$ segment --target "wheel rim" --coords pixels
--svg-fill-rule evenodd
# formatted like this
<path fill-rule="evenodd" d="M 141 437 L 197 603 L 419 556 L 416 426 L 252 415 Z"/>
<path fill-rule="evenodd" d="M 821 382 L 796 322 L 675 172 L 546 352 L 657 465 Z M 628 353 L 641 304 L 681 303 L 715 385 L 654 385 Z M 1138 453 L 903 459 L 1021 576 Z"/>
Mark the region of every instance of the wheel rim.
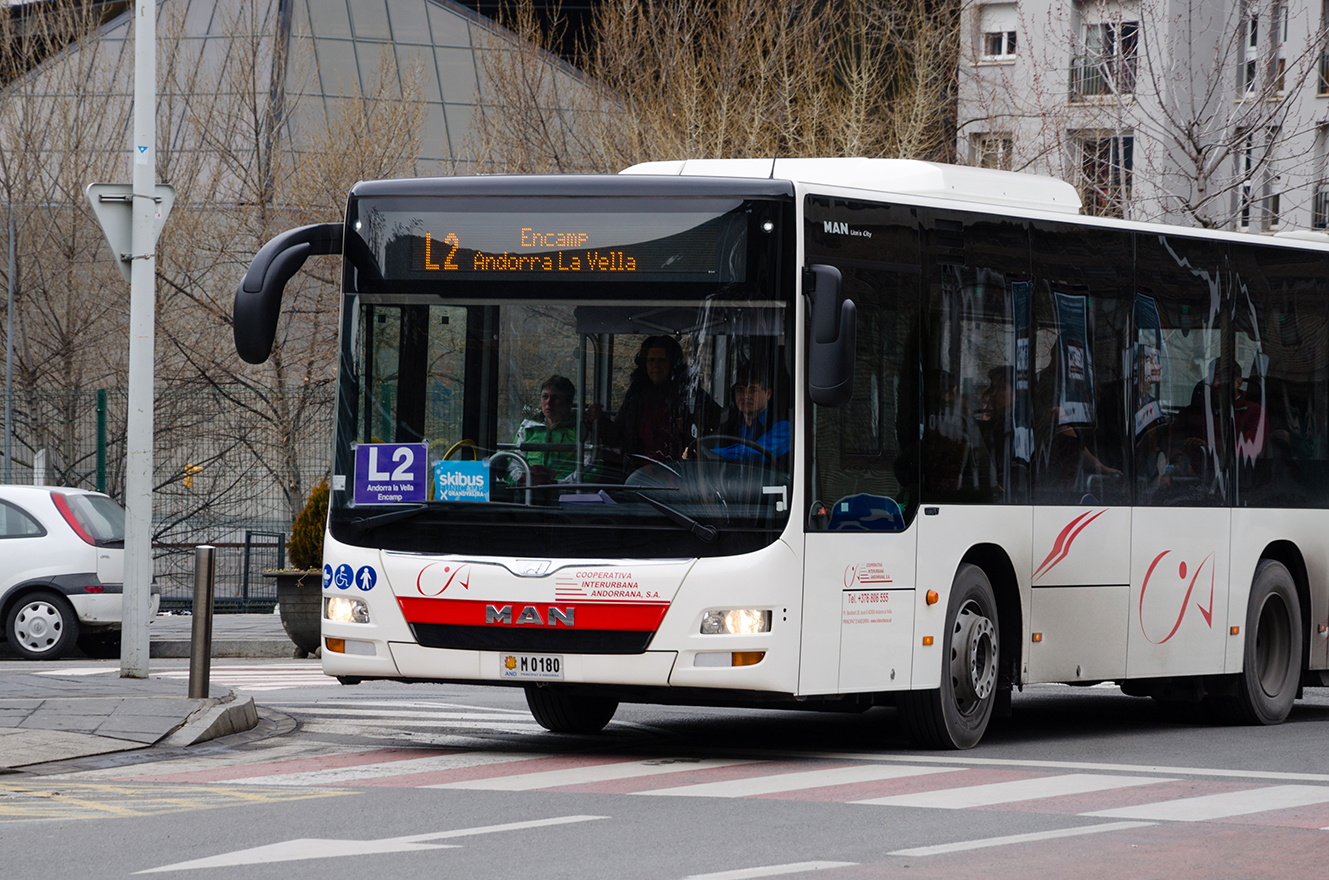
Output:
<path fill-rule="evenodd" d="M 57 608 L 49 602 L 37 601 L 25 605 L 16 616 L 14 630 L 17 641 L 31 652 L 44 652 L 50 650 L 60 639 L 64 631 L 63 616 Z"/>
<path fill-rule="evenodd" d="M 1283 693 L 1292 661 L 1290 656 L 1291 632 L 1290 614 L 1281 596 L 1272 593 L 1267 599 L 1261 610 L 1256 630 L 1255 657 L 1255 670 L 1262 690 L 1268 697 L 1277 697 Z"/>
<path fill-rule="evenodd" d="M 978 711 L 995 687 L 997 664 L 997 643 L 995 626 L 976 603 L 968 602 L 958 613 L 952 638 L 950 670 L 956 705 L 961 714 L 969 715 Z"/>

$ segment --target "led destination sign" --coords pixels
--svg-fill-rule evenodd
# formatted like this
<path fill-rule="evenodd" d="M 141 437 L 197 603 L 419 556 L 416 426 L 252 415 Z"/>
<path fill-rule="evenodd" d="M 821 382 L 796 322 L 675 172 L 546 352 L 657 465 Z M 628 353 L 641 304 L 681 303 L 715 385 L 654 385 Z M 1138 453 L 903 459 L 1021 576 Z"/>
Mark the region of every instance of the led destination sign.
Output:
<path fill-rule="evenodd" d="M 688 204 L 658 205 L 655 210 L 626 211 L 514 210 L 466 210 L 413 212 L 370 210 L 354 225 L 379 259 L 384 279 L 422 280 L 475 280 L 513 278 L 535 281 L 609 281 L 631 277 L 644 281 L 742 282 L 746 280 L 752 213 L 733 200 L 723 204 L 692 202 Z M 768 233 L 759 232 L 764 244 Z"/>
<path fill-rule="evenodd" d="M 517 252 L 487 253 L 481 250 L 464 250 L 456 233 L 446 233 L 441 243 L 435 243 L 431 233 L 425 234 L 423 271 L 514 272 L 637 272 L 637 258 L 622 249 L 586 249 L 584 245 L 591 236 L 584 232 L 540 232 L 523 227 L 520 231 L 521 250 Z M 554 251 L 544 250 L 551 246 L 558 248 Z"/>

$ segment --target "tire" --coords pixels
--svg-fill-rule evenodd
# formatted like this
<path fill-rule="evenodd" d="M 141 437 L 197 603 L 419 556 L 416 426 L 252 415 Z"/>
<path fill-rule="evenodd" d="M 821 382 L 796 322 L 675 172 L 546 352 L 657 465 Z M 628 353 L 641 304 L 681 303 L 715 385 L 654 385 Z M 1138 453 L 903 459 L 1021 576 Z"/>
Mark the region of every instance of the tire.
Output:
<path fill-rule="evenodd" d="M 10 646 L 26 660 L 54 660 L 63 657 L 79 638 L 79 623 L 73 608 L 64 597 L 52 592 L 43 590 L 26 595 L 11 606 L 6 617 L 6 636 Z"/>
<path fill-rule="evenodd" d="M 908 735 L 921 747 L 936 749 L 968 749 L 977 745 L 986 731 L 996 699 L 1000 642 L 995 597 L 987 575 L 977 566 L 963 564 L 956 573 L 947 609 L 947 625 L 943 641 L 943 663 L 941 688 L 934 690 L 904 692 L 897 697 L 897 704 Z"/>
<path fill-rule="evenodd" d="M 116 630 L 91 633 L 83 632 L 77 640 L 78 647 L 86 656 L 92 659 L 109 659 L 118 658 L 121 654 L 121 630 Z"/>
<path fill-rule="evenodd" d="M 607 698 L 566 693 L 555 688 L 526 685 L 525 692 L 528 705 L 536 721 L 545 728 L 555 733 L 590 734 L 599 732 L 610 722 L 618 707 L 618 702 Z"/>
<path fill-rule="evenodd" d="M 1235 723 L 1253 725 L 1271 725 L 1283 722 L 1290 712 L 1296 697 L 1300 680 L 1303 637 L 1301 611 L 1294 580 L 1286 567 L 1280 562 L 1266 559 L 1259 563 L 1252 583 L 1245 624 L 1244 670 L 1236 675 L 1237 685 L 1235 696 L 1224 698 L 1220 704 L 1224 717 Z"/>

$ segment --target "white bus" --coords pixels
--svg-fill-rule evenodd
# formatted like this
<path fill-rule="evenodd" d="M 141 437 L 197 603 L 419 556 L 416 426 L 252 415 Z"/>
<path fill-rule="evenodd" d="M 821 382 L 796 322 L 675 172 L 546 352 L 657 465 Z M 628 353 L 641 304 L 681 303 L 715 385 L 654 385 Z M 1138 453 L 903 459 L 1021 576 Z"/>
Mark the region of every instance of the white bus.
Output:
<path fill-rule="evenodd" d="M 378 679 L 522 686 L 535 719 L 551 731 L 596 732 L 624 702 L 839 708 L 895 707 L 908 734 L 928 748 L 971 748 L 1024 684 L 1118 682 L 1128 694 L 1206 703 L 1241 723 L 1280 723 L 1304 687 L 1329 684 L 1329 246 L 1308 241 L 1173 228 L 1082 216 L 1074 189 L 1046 178 L 891 159 L 659 161 L 607 176 L 508 176 L 363 182 L 351 191 L 344 222 L 292 229 L 261 249 L 236 295 L 235 336 L 242 357 L 257 364 L 270 354 L 283 286 L 311 253 L 343 255 L 338 414 L 324 572 L 323 670 L 347 683 Z"/>

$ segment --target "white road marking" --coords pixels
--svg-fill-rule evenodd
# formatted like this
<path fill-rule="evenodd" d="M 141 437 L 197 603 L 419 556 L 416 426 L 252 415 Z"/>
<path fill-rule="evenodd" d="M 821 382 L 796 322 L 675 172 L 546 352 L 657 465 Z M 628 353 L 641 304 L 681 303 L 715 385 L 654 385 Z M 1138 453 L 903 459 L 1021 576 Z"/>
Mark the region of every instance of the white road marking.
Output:
<path fill-rule="evenodd" d="M 852 802 L 862 804 L 949 809 L 962 809 L 1100 791 L 1172 781 L 1168 779 L 1080 774 L 1065 775 L 1012 781 L 884 797 Z"/>
<path fill-rule="evenodd" d="M 442 728 L 494 731 L 527 734 L 545 730 L 535 721 L 524 722 L 511 720 L 488 722 L 480 722 L 442 718 L 430 719 L 396 719 L 390 716 L 379 716 L 385 725 L 396 729 L 423 728 L 434 730 Z M 351 719 L 331 718 L 312 718 L 302 724 L 304 729 L 325 731 L 335 729 L 339 731 L 366 735 L 363 722 L 358 723 Z"/>
<path fill-rule="evenodd" d="M 490 720 L 508 723 L 526 723 L 521 719 L 512 715 L 495 713 L 399 710 L 336 708 L 326 708 L 282 707 L 300 715 L 350 717 L 372 717 L 388 719 L 427 718 L 450 720 Z M 528 713 L 526 719 L 531 719 Z"/>
<path fill-rule="evenodd" d="M 674 761 L 656 759 L 583 766 L 493 778 L 472 780 L 423 786 L 423 788 L 507 791 L 524 791 L 588 783 L 608 781 L 756 763 L 750 760 L 720 760 Z"/>
<path fill-rule="evenodd" d="M 857 865 L 858 863 L 830 861 L 810 861 L 804 862 L 733 870 L 688 876 L 685 880 L 748 880 L 748 878 L 758 878 Z"/>
<path fill-rule="evenodd" d="M 1077 827 L 1050 831 L 1021 834 L 898 850 L 887 855 L 921 857 L 992 847 L 1101 833 L 1153 826 L 1154 822 L 1117 822 L 1105 824 Z"/>
<path fill-rule="evenodd" d="M 743 797 L 881 780 L 953 772 L 957 771 L 950 768 L 868 765 L 795 772 L 658 789 L 635 793 L 645 795 L 705 797 Z"/>
<path fill-rule="evenodd" d="M 528 709 L 510 709 L 498 707 L 491 707 L 433 701 L 407 700 L 333 699 L 290 701 L 274 704 L 279 707 L 326 706 L 358 706 L 421 709 L 455 709 L 489 713 L 504 713 L 529 717 L 530 713 Z"/>
<path fill-rule="evenodd" d="M 323 769 L 229 780 L 226 784 L 261 785 L 327 785 L 352 783 L 358 781 L 419 773 L 522 761 L 547 756 L 484 752 L 471 753 L 398 760 L 348 767 Z"/>
<path fill-rule="evenodd" d="M 1329 774 L 1265 771 L 1226 770 L 1206 768 L 1081 762 L 934 756 L 912 754 L 902 755 L 867 753 L 838 753 L 795 751 L 769 751 L 761 754 L 767 759 L 812 758 L 823 760 L 853 760 L 871 762 L 892 762 L 983 767 L 1092 771 L 1223 778 L 1260 779 L 1306 782 L 1329 782 Z"/>
<path fill-rule="evenodd" d="M 32 673 L 38 675 L 63 676 L 85 676 L 108 673 L 114 671 L 118 671 L 118 667 L 107 666 L 100 668 L 91 668 L 83 667 L 41 671 Z"/>
<path fill-rule="evenodd" d="M 1329 802 L 1329 786 L 1284 785 L 1238 791 L 1083 813 L 1084 816 L 1146 819 L 1170 821 L 1202 821 L 1317 804 Z"/>
<path fill-rule="evenodd" d="M 436 840 L 589 821 L 608 818 L 603 816 L 577 815 L 464 829 L 366 841 L 342 839 L 299 839 L 247 849 L 221 855 L 135 872 L 141 874 L 191 869 L 221 867 L 380 853 L 402 852 L 446 848 L 451 846 L 428 843 Z"/>

